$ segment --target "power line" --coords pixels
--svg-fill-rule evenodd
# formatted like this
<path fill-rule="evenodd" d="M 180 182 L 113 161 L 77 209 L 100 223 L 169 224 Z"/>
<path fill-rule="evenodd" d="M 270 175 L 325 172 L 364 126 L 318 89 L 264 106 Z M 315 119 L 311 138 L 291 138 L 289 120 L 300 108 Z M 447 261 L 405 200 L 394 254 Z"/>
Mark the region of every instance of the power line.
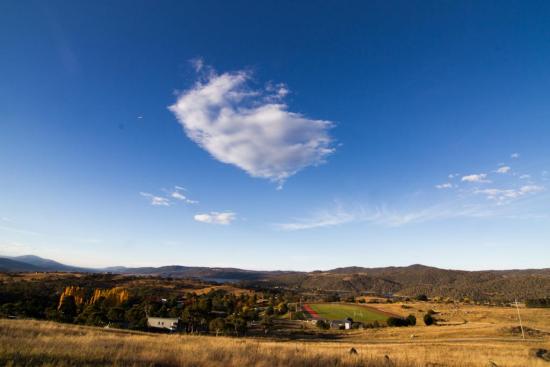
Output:
<path fill-rule="evenodd" d="M 522 322 L 519 309 L 518 303 L 516 297 L 515 302 L 516 308 L 520 325 L 521 332 L 522 334 L 522 338 L 525 339 L 524 328 L 523 330 Z"/>

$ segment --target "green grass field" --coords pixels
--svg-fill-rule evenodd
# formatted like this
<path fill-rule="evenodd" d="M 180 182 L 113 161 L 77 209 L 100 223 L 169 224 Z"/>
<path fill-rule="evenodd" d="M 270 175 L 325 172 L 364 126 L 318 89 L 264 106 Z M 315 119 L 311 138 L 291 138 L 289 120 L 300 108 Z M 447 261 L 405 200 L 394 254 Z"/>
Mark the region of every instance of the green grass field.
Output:
<path fill-rule="evenodd" d="M 334 320 L 344 319 L 350 317 L 355 321 L 364 322 L 364 323 L 376 321 L 385 322 L 388 317 L 386 314 L 363 306 L 347 304 L 327 303 L 313 303 L 308 305 L 318 314 L 320 318 Z"/>

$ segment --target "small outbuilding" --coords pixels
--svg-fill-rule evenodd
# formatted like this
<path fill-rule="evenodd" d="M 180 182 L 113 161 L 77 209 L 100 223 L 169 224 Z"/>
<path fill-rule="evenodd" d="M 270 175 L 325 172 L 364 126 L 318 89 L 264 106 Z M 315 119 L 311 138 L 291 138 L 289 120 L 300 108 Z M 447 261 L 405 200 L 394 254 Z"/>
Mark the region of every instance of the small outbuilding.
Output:
<path fill-rule="evenodd" d="M 334 329 L 341 329 L 348 330 L 352 329 L 353 321 L 352 319 L 348 318 L 349 319 L 339 320 L 332 320 L 330 323 L 330 327 Z"/>

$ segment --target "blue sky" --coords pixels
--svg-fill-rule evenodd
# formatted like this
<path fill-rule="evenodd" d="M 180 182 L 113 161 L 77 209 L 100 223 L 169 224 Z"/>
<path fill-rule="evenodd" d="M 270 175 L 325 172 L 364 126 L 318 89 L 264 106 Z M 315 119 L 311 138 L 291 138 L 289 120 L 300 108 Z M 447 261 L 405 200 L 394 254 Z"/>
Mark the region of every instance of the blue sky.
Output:
<path fill-rule="evenodd" d="M 13 255 L 32 253 L 80 266 L 173 264 L 307 270 L 349 266 L 427 265 L 465 269 L 550 267 L 550 3 L 542 1 L 428 2 L 392 1 L 299 3 L 279 1 L 158 1 L 78 2 L 3 1 L 0 10 L 0 254 Z"/>

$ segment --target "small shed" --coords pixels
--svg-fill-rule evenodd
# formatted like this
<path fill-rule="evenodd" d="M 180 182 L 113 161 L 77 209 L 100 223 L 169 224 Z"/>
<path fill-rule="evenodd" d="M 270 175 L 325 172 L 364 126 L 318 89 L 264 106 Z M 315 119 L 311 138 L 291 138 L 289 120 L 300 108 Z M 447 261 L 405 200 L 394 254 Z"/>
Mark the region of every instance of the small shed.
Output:
<path fill-rule="evenodd" d="M 341 329 L 348 330 L 352 329 L 353 321 L 353 320 L 349 319 L 339 320 L 332 320 L 330 323 L 330 327 L 334 329 Z"/>

